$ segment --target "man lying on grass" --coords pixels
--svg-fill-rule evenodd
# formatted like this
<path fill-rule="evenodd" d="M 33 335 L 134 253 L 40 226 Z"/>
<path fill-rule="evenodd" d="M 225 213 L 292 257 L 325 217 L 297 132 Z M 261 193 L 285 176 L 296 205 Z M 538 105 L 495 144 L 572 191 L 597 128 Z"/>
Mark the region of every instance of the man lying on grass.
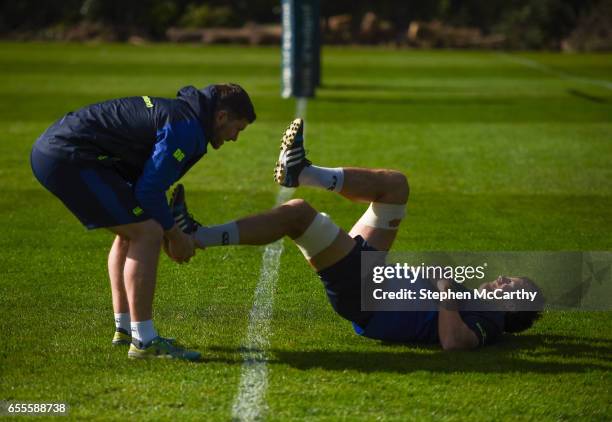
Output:
<path fill-rule="evenodd" d="M 470 349 L 497 341 L 503 332 L 519 332 L 529 328 L 540 315 L 540 311 L 461 311 L 452 303 L 441 303 L 440 309 L 429 311 L 362 311 L 361 306 L 361 251 L 388 251 L 393 243 L 400 223 L 405 214 L 409 191 L 406 177 L 397 171 L 354 168 L 326 168 L 314 166 L 306 157 L 303 142 L 303 121 L 297 118 L 286 131 L 283 137 L 280 156 L 275 171 L 275 180 L 285 187 L 312 186 L 336 192 L 350 200 L 370 203 L 369 208 L 348 233 L 336 226 L 327 215 L 318 212 L 304 200 L 294 199 L 266 212 L 216 226 L 201 226 L 188 213 L 181 184 L 174 192 L 171 206 L 178 225 L 186 232 L 194 235 L 196 245 L 200 248 L 238 244 L 247 245 L 261 245 L 271 243 L 287 235 L 293 240 L 322 280 L 332 307 L 342 317 L 352 322 L 356 333 L 370 338 L 389 341 L 429 343 L 439 342 L 444 349 Z M 481 285 L 480 289 L 510 291 L 520 290 L 540 292 L 536 285 L 525 277 L 500 277 L 494 281 Z M 457 284 L 447 280 L 430 281 L 422 279 L 417 281 L 417 287 L 445 291 Z"/>

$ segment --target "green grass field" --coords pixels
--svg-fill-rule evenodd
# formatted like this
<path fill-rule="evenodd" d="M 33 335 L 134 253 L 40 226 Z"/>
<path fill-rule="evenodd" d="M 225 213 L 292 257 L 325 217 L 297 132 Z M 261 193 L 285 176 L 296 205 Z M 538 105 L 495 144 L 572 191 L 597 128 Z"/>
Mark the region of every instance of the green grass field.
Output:
<path fill-rule="evenodd" d="M 0 244 L 0 402 L 67 402 L 72 418 L 125 419 L 229 420 L 241 375 L 243 344 L 261 266 L 263 248 L 212 248 L 201 253 L 188 265 L 179 266 L 162 257 L 155 304 L 155 321 L 160 332 L 202 350 L 206 362 L 198 364 L 162 361 L 128 362 L 126 350 L 110 347 L 114 327 L 105 260 L 113 237 L 106 231 L 87 232 L 62 204 L 36 182 L 29 167 L 29 150 L 39 134 L 64 112 L 108 98 L 133 95 L 172 96 L 182 86 L 234 80 L 246 87 L 254 101 L 259 119 L 235 143 L 210 153 L 184 178 L 191 209 L 205 223 L 218 223 L 273 206 L 278 191 L 271 178 L 281 132 L 296 112 L 294 101 L 280 99 L 280 50 L 273 48 L 44 44 L 0 44 L 0 213 L 1 229 Z M 326 48 L 323 57 L 323 87 L 307 109 L 307 129 L 309 157 L 317 164 L 397 168 L 407 173 L 412 184 L 409 212 L 394 248 L 398 251 L 455 250 L 612 250 L 612 97 L 612 55 L 502 54 L 491 52 L 424 51 Z M 350 324 L 334 314 L 321 286 L 293 244 L 286 240 L 275 290 L 265 415 L 268 420 L 612 420 L 612 312 L 547 312 L 535 329 L 475 352 L 446 353 L 435 347 L 383 344 L 353 335 Z M 327 193 L 299 188 L 296 192 L 348 229 L 364 209 Z M 547 71 L 513 60 L 518 56 L 544 65 Z"/>

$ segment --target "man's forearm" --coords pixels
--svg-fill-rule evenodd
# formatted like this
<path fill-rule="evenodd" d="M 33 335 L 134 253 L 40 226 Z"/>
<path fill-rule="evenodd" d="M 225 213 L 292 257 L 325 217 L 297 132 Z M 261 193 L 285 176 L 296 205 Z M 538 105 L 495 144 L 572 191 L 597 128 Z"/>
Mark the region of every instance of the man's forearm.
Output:
<path fill-rule="evenodd" d="M 477 346 L 477 339 L 475 336 L 463 322 L 457 310 L 449 310 L 442 307 L 439 309 L 438 320 L 438 331 L 440 343 L 445 350 L 469 349 Z"/>
<path fill-rule="evenodd" d="M 439 306 L 438 321 L 438 332 L 440 343 L 445 350 L 469 349 L 478 346 L 478 340 L 476 336 L 467 326 L 463 321 L 459 313 L 459 305 L 456 300 L 450 299 L 443 300 Z M 436 284 L 440 292 L 446 292 L 451 290 L 452 281 L 446 280 L 439 280 Z"/>

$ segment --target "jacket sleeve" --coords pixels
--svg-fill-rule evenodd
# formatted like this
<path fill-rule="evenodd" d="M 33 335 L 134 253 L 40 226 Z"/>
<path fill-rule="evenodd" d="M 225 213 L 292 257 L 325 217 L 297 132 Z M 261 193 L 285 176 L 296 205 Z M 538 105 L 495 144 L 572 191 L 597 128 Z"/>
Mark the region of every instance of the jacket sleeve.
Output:
<path fill-rule="evenodd" d="M 145 164 L 143 172 L 135 186 L 135 195 L 141 207 L 167 231 L 174 226 L 174 220 L 167 202 L 166 193 L 170 186 L 177 181 L 182 173 L 183 166 L 188 162 L 195 152 L 196 146 L 196 128 L 193 122 L 180 122 L 176 124 L 167 123 L 162 129 L 157 130 L 157 141 L 154 147 L 152 155 Z"/>

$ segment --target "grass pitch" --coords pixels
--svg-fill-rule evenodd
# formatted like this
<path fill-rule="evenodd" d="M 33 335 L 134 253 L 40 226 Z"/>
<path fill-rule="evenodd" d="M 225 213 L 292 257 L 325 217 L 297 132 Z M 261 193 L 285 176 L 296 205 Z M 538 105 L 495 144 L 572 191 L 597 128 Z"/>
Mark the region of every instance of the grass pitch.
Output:
<path fill-rule="evenodd" d="M 126 349 L 110 347 L 114 327 L 105 259 L 113 237 L 104 231 L 86 232 L 55 198 L 38 185 L 29 168 L 29 150 L 36 137 L 58 117 L 85 104 L 127 95 L 173 96 L 182 85 L 230 81 L 241 83 L 253 97 L 259 119 L 234 143 L 209 153 L 184 179 L 192 211 L 205 223 L 218 223 L 273 206 L 278 191 L 271 178 L 280 134 L 295 112 L 294 102 L 280 99 L 278 49 L 160 45 L 148 46 L 2 43 L 0 47 L 0 183 L 1 253 L 0 296 L 0 400 L 15 402 L 68 402 L 71 417 L 229 420 L 241 373 L 243 341 L 261 265 L 262 248 L 210 248 L 182 267 L 162 258 L 155 305 L 155 321 L 162 334 L 175 337 L 205 353 L 206 363 L 128 362 Z M 519 54 L 546 67 L 535 68 L 496 52 L 434 52 L 325 48 L 322 88 L 307 110 L 307 140 L 310 157 L 317 164 L 399 168 L 410 176 L 412 191 L 408 213 L 394 250 L 612 250 L 612 91 L 601 84 L 612 74 L 612 55 Z M 349 323 L 333 314 L 320 284 L 291 242 L 286 241 L 274 301 L 266 415 L 269 420 L 458 420 L 475 419 L 612 420 L 612 313 L 548 312 L 534 329 L 477 352 L 445 353 L 435 347 L 383 344 L 353 335 Z M 348 229 L 364 209 L 327 193 L 299 188 L 293 197 L 304 197 Z"/>

